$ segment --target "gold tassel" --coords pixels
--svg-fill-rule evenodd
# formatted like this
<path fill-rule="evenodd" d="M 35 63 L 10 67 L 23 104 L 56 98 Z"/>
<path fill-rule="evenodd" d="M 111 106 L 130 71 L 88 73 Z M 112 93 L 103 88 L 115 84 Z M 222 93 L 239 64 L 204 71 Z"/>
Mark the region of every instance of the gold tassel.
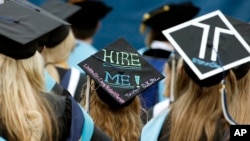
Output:
<path fill-rule="evenodd" d="M 151 17 L 149 13 L 147 13 L 143 15 L 143 19 L 141 24 L 140 27 L 140 33 L 144 33 L 146 28 L 146 25 L 142 22 L 144 22 L 150 18 Z"/>
<path fill-rule="evenodd" d="M 140 28 L 140 33 L 143 34 L 144 33 L 146 28 L 145 24 L 141 23 Z"/>

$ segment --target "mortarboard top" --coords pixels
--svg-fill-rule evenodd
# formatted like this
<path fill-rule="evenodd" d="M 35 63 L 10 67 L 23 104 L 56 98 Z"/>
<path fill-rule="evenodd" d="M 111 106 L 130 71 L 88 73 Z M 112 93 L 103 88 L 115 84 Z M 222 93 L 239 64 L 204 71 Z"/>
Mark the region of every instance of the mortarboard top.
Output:
<path fill-rule="evenodd" d="M 141 23 L 141 32 L 143 33 L 145 29 L 145 25 L 155 30 L 160 32 L 165 29 L 169 28 L 176 25 L 187 21 L 194 18 L 197 14 L 199 12 L 199 8 L 194 5 L 190 2 L 184 2 L 182 3 L 174 3 L 166 4 L 153 10 L 149 12 L 144 14 Z"/>
<path fill-rule="evenodd" d="M 100 20 L 105 17 L 107 13 L 108 13 L 113 9 L 105 4 L 103 1 L 99 0 L 83 0 L 85 1 L 80 1 L 73 4 L 81 7 L 81 10 L 80 10 L 68 19 L 69 23 L 71 23 L 73 27 L 83 29 L 95 26 L 98 22 Z"/>
<path fill-rule="evenodd" d="M 81 7 L 76 5 L 71 4 L 60 0 L 50 0 L 46 1 L 43 5 L 42 3 L 41 8 L 60 18 L 60 19 L 67 20 L 67 18 L 71 16 L 75 13 L 81 9 Z"/>
<path fill-rule="evenodd" d="M 44 15 L 56 21 L 53 22 L 57 21 L 62 24 L 59 25 L 65 24 L 66 25 L 70 25 L 69 23 L 56 16 L 45 10 L 40 7 L 37 6 L 30 2 L 26 0 L 6 0 L 6 2 L 11 1 L 13 1 L 27 8 L 33 9 L 34 10 L 42 14 L 43 15 Z"/>
<path fill-rule="evenodd" d="M 120 38 L 106 47 L 96 53 L 78 64 L 88 75 L 97 83 L 102 87 L 97 89 L 97 94 L 99 89 L 103 89 L 107 94 L 113 98 L 107 102 L 114 101 L 120 105 L 124 105 L 132 99 L 137 95 L 146 89 L 155 84 L 159 81 L 165 77 L 148 63 L 143 58 L 124 38 Z M 97 95 L 104 95 L 104 93 L 100 93 Z"/>
<path fill-rule="evenodd" d="M 23 59 L 32 56 L 41 44 L 42 39 L 41 38 L 45 36 L 49 32 L 59 26 L 67 23 L 59 19 L 43 10 L 36 6 L 26 1 L 16 0 L 10 0 L 12 1 L 7 1 L 3 4 L 0 5 L 0 53 L 4 54 L 15 59 Z"/>
<path fill-rule="evenodd" d="M 225 16 L 221 11 L 217 10 L 212 12 L 168 29 L 162 31 L 165 36 L 170 42 L 174 47 L 177 52 L 181 55 L 185 62 L 184 67 L 186 71 L 195 82 L 201 86 L 210 86 L 219 83 L 224 77 L 227 71 L 228 70 L 236 67 L 250 61 L 250 50 L 249 46 L 250 42 L 249 40 L 250 36 L 249 24 L 240 21 L 231 17 Z"/>
<path fill-rule="evenodd" d="M 81 9 L 81 7 L 65 2 L 64 2 L 60 0 L 47 0 L 42 6 L 41 4 L 41 8 L 42 8 L 47 11 L 61 19 L 67 21 L 67 17 L 68 18 L 74 14 Z M 51 32 L 50 33 L 48 38 L 48 42 L 46 43 L 46 47 L 49 48 L 55 47 L 57 45 L 63 41 L 67 36 L 69 32 L 69 28 L 67 25 L 63 25 L 59 27 Z"/>

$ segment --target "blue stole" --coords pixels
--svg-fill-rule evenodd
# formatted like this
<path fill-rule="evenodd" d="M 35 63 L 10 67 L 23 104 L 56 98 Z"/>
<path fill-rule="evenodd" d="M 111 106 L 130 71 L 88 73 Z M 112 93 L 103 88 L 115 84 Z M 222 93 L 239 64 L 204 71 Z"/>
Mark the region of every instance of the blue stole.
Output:
<path fill-rule="evenodd" d="M 45 71 L 45 80 L 46 88 L 47 92 L 51 92 L 52 89 L 56 83 L 56 81 L 50 76 L 46 70 Z"/>
<path fill-rule="evenodd" d="M 170 110 L 169 108 L 167 111 L 154 118 L 153 118 L 144 126 L 142 130 L 141 137 L 140 141 L 157 141 L 161 130 L 166 117 L 168 114 Z"/>
<path fill-rule="evenodd" d="M 90 141 L 94 131 L 94 123 L 91 118 L 83 108 L 72 98 L 72 118 L 70 131 L 69 135 L 67 139 L 67 141 L 79 141 L 77 140 L 86 141 Z"/>
<path fill-rule="evenodd" d="M 94 123 L 92 119 L 86 111 L 80 106 L 82 111 L 84 115 L 85 121 L 84 126 L 82 131 L 81 140 L 84 141 L 90 141 L 94 131 Z"/>

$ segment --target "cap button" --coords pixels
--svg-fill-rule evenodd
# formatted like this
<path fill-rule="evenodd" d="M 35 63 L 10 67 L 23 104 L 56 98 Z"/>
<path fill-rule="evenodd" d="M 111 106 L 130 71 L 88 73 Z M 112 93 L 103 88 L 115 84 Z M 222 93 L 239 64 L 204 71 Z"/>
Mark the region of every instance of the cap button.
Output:
<path fill-rule="evenodd" d="M 207 47 L 212 48 L 213 46 L 213 44 L 212 43 L 209 43 L 208 42 Z"/>

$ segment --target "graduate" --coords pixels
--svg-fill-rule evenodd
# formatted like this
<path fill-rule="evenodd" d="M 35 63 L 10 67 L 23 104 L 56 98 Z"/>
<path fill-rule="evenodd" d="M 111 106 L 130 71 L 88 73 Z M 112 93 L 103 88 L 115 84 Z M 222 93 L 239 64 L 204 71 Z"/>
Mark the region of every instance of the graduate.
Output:
<path fill-rule="evenodd" d="M 45 88 L 44 71 L 44 64 L 42 56 L 39 52 L 44 45 L 49 32 L 57 28 L 62 25 L 66 24 L 65 22 L 52 15 L 40 8 L 26 1 L 20 1 L 12 0 L 0 5 L 0 54 L 1 76 L 0 83 L 1 87 L 0 98 L 0 103 L 1 107 L 0 114 L 0 133 L 1 139 L 23 141 L 35 140 L 44 141 L 61 141 L 66 140 L 71 141 L 82 140 L 86 141 L 95 140 L 104 140 L 108 141 L 112 140 L 94 125 L 92 120 L 90 117 L 77 102 L 73 99 L 69 93 L 63 93 L 63 95 L 59 95 L 52 93 L 48 93 Z"/>
<path fill-rule="evenodd" d="M 154 9 L 144 14 L 141 22 L 140 29 L 141 34 L 146 34 L 145 43 L 147 46 L 138 50 L 148 62 L 154 66 L 157 70 L 161 72 L 167 76 L 164 72 L 164 65 L 167 63 L 171 53 L 174 49 L 170 42 L 166 38 L 161 31 L 189 20 L 195 17 L 199 13 L 199 8 L 190 2 L 184 2 L 180 3 L 168 3 Z M 143 92 L 144 93 L 142 97 L 143 105 L 145 109 L 149 109 L 153 107 L 157 103 L 169 97 L 164 97 L 164 92 L 166 88 L 163 79 L 160 83 Z"/>
<path fill-rule="evenodd" d="M 55 81 L 59 84 L 65 89 L 68 90 L 75 99 L 75 100 L 79 101 L 81 93 L 86 82 L 86 75 L 77 69 L 68 65 L 68 59 L 72 50 L 74 49 L 75 45 L 75 38 L 71 29 L 70 25 L 63 25 L 54 30 L 49 33 L 48 40 L 45 46 L 45 49 L 41 52 L 45 60 L 45 67 L 50 76 L 52 76 Z M 61 1 L 57 0 L 49 0 L 40 7 L 61 19 L 67 21 L 67 19 L 81 9 L 81 7 Z"/>
<path fill-rule="evenodd" d="M 79 6 L 81 9 L 69 18 L 68 21 L 71 25 L 74 34 L 77 39 L 76 45 L 72 52 L 71 53 L 68 60 L 69 65 L 79 69 L 81 72 L 82 70 L 78 65 L 78 63 L 87 58 L 98 51 L 92 44 L 93 44 L 93 38 L 95 34 L 101 26 L 101 21 L 112 9 L 112 8 L 104 3 L 104 1 L 100 0 L 85 0 L 81 1 L 77 1 L 72 4 Z"/>
<path fill-rule="evenodd" d="M 79 66 L 87 73 L 88 77 L 86 92 L 81 103 L 89 113 L 93 119 L 94 123 L 115 141 L 135 141 L 139 140 L 140 135 L 143 124 L 142 116 L 145 116 L 139 97 L 142 92 L 155 84 L 164 78 L 164 76 L 143 59 L 141 55 L 123 38 L 118 39 L 80 63 Z"/>
<path fill-rule="evenodd" d="M 230 131 L 229 126 L 238 124 L 232 113 L 237 113 L 238 110 L 228 108 L 233 106 L 236 100 L 238 104 L 240 101 L 233 98 L 238 97 L 237 77 L 232 69 L 234 69 L 250 61 L 249 35 L 249 24 L 243 22 L 228 16 L 224 15 L 221 11 L 217 10 L 202 16 L 165 30 L 163 32 L 164 35 L 173 45 L 176 51 L 181 55 L 182 59 L 178 62 L 181 67 L 177 67 L 175 86 L 182 83 L 183 79 L 188 82 L 183 88 L 179 87 L 182 92 L 175 100 L 171 107 L 163 113 L 153 119 L 145 125 L 142 131 L 141 141 L 152 140 L 156 140 L 160 141 L 167 140 L 171 141 L 196 140 L 208 141 L 221 140 L 229 140 Z M 239 117 L 244 116 L 244 111 Z"/>

